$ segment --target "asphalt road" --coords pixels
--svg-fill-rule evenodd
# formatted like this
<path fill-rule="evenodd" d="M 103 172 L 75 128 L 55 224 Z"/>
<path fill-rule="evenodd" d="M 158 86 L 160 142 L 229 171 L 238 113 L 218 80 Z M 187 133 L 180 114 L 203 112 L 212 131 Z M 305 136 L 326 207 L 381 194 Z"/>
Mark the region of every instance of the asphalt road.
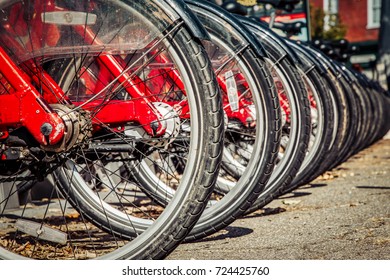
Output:
<path fill-rule="evenodd" d="M 166 259 L 235 259 L 239 260 L 248 259 L 282 260 L 329 259 L 345 259 L 390 260 L 390 139 L 384 139 L 362 151 L 338 167 L 318 178 L 309 185 L 302 186 L 292 193 L 273 201 L 263 209 L 242 218 L 236 221 L 225 229 L 211 236 L 193 243 L 182 244 Z"/>

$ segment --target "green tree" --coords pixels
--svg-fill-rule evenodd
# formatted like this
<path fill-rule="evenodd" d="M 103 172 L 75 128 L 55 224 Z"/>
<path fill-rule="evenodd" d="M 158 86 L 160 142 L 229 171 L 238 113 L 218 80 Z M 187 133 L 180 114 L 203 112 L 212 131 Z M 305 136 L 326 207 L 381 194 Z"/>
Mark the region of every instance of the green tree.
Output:
<path fill-rule="evenodd" d="M 325 21 L 324 23 L 325 14 L 323 8 L 315 8 L 310 4 L 310 9 L 311 31 L 311 37 L 314 39 L 337 40 L 344 38 L 346 34 L 346 26 L 342 23 L 340 18 L 338 14 L 330 16 L 329 24 L 330 28 L 327 30 L 324 29 Z"/>
<path fill-rule="evenodd" d="M 311 32 L 311 38 L 316 39 L 323 38 L 324 28 L 324 20 L 325 14 L 322 8 L 314 8 L 310 3 L 310 12 Z"/>

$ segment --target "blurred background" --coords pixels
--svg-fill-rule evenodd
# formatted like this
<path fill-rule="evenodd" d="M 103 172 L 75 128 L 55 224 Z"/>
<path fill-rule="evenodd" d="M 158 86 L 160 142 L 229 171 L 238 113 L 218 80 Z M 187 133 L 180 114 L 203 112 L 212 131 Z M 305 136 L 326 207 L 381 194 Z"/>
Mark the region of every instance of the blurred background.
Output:
<path fill-rule="evenodd" d="M 279 22 L 288 23 L 300 23 L 301 27 L 299 32 L 286 33 L 277 28 L 272 29 L 281 35 L 303 41 L 309 41 L 315 46 L 331 57 L 365 73 L 368 77 L 379 80 L 384 88 L 389 90 L 390 86 L 390 1 L 382 0 L 303 0 L 290 11 L 284 11 L 274 10 L 270 4 L 260 4 L 255 0 L 214 0 L 217 4 L 226 6 L 229 2 L 237 2 L 242 5 L 239 13 L 249 16 L 259 18 L 267 22 L 274 20 L 275 24 Z"/>

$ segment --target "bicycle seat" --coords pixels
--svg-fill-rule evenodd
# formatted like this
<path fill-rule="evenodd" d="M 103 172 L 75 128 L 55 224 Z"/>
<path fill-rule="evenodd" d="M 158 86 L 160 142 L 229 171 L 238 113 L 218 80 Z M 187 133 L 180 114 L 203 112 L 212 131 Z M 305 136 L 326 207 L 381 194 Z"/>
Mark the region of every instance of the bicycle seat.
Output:
<path fill-rule="evenodd" d="M 336 40 L 333 41 L 329 40 L 321 40 L 317 39 L 312 42 L 313 46 L 318 49 L 331 58 L 338 61 L 347 62 L 352 54 L 357 51 L 356 50 L 356 46 L 351 46 L 348 41 L 349 40 L 344 39 Z"/>
<path fill-rule="evenodd" d="M 334 41 L 328 40 L 318 40 L 318 39 L 313 41 L 313 46 L 314 46 L 319 49 L 327 51 L 330 50 L 336 50 L 336 49 L 344 52 L 347 51 L 349 51 L 350 47 L 349 41 L 345 39 L 333 40 Z"/>
<path fill-rule="evenodd" d="M 295 6 L 296 5 L 301 1 L 299 0 L 257 0 L 258 3 L 264 4 L 268 4 L 272 5 L 275 9 L 284 10 L 290 12 L 293 10 L 294 10 Z"/>
<path fill-rule="evenodd" d="M 295 22 L 287 23 L 279 22 L 275 22 L 273 25 L 273 27 L 281 30 L 289 34 L 298 34 L 300 33 L 302 28 L 306 26 L 307 25 L 303 22 L 299 21 Z"/>
<path fill-rule="evenodd" d="M 290 12 L 291 12 L 300 1 L 301 0 L 257 0 L 257 3 L 264 4 L 268 4 L 272 5 L 275 9 L 284 10 Z M 239 3 L 235 0 L 229 0 L 224 2 L 221 6 L 221 7 L 234 14 L 247 15 L 247 11 L 246 6 L 243 5 Z"/>
<path fill-rule="evenodd" d="M 243 16 L 247 15 L 247 11 L 246 7 L 233 0 L 231 1 L 226 1 L 220 6 L 231 13 L 236 14 L 243 15 Z"/>

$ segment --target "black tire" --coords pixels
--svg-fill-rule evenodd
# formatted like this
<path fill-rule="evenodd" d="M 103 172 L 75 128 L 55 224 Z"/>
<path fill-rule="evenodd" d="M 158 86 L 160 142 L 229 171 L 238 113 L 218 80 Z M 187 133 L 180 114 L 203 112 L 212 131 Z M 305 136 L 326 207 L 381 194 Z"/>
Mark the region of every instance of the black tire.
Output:
<path fill-rule="evenodd" d="M 335 117 L 334 124 L 335 122 L 335 127 L 330 146 L 325 157 L 323 159 L 318 165 L 315 171 L 306 180 L 306 184 L 313 180 L 322 174 L 330 169 L 338 159 L 341 151 L 347 144 L 350 127 L 349 109 L 344 91 L 341 87 L 340 83 L 334 75 L 329 71 L 321 75 L 325 83 L 325 86 L 331 94 L 331 101 Z"/>
<path fill-rule="evenodd" d="M 245 213 L 246 209 L 250 206 L 264 188 L 272 172 L 279 145 L 280 135 L 280 110 L 276 93 L 269 73 L 265 67 L 265 63 L 260 55 L 243 34 L 243 29 L 237 28 L 235 19 L 228 15 L 224 16 L 225 11 L 211 4 L 192 1 L 186 1 L 188 5 L 201 21 L 211 36 L 211 42 L 205 42 L 205 47 L 221 85 L 221 91 L 225 102 L 223 107 L 234 106 L 228 101 L 228 96 L 223 81 L 233 78 L 239 90 L 240 99 L 246 102 L 238 106 L 236 112 L 251 108 L 250 112 L 255 112 L 252 119 L 243 120 L 225 108 L 227 121 L 225 128 L 224 154 L 221 164 L 221 171 L 217 180 L 212 198 L 199 220 L 185 240 L 191 241 L 208 236 L 227 226 Z M 240 156 L 241 162 L 232 160 L 233 156 Z M 214 19 L 218 15 L 218 22 Z"/>
<path fill-rule="evenodd" d="M 121 2 L 111 2 L 103 1 L 101 6 L 106 8 L 100 11 L 109 14 L 114 7 L 114 18 L 121 14 L 127 15 L 136 9 L 136 15 L 147 23 L 143 28 L 153 26 L 172 28 L 174 32 L 161 32 L 162 40 L 157 40 L 159 48 L 167 50 L 183 80 L 185 87 L 187 99 L 193 120 L 190 129 L 192 137 L 188 149 L 188 162 L 182 179 L 177 186 L 177 192 L 165 209 L 157 209 L 155 213 L 151 213 L 155 204 L 151 201 L 147 201 L 149 208 L 133 216 L 133 212 L 120 212 L 128 207 L 128 202 L 119 198 L 117 177 L 130 183 L 131 178 L 124 177 L 125 171 L 122 164 L 117 170 L 106 166 L 118 158 L 129 149 L 129 142 L 121 142 L 128 146 L 120 152 L 120 144 L 116 152 L 99 150 L 93 144 L 107 140 L 107 134 L 98 134 L 109 131 L 108 135 L 114 135 L 114 140 L 125 140 L 125 136 L 109 127 L 104 127 L 92 136 L 84 137 L 66 152 L 57 154 L 52 158 L 53 170 L 45 172 L 53 175 L 53 192 L 57 193 L 58 198 L 66 198 L 65 206 L 61 211 L 63 224 L 61 228 L 67 235 L 66 245 L 72 252 L 85 248 L 84 258 L 133 259 L 159 259 L 165 257 L 185 238 L 200 216 L 212 191 L 217 175 L 221 157 L 223 134 L 223 116 L 220 92 L 210 62 L 200 41 L 196 39 L 185 25 L 179 22 L 166 22 L 170 18 L 159 6 L 151 1 Z M 81 53 L 72 53 L 72 59 L 61 58 L 46 65 L 46 70 L 56 80 L 61 82 L 62 77 L 69 77 L 66 81 L 72 81 L 66 87 L 71 90 L 73 84 L 79 93 L 79 83 L 74 83 L 86 70 L 76 63 L 82 62 L 86 68 L 93 66 L 95 52 L 91 55 Z M 37 256 L 33 254 L 26 255 L 21 251 L 13 251 L 12 247 L 0 247 L 0 258 L 47 258 L 45 254 Z M 79 212 L 76 221 L 86 225 L 78 230 L 76 240 L 72 231 L 72 219 L 67 216 L 70 205 Z M 110 187 L 108 183 L 97 177 L 98 173 L 92 170 L 92 166 L 103 169 L 108 178 L 107 182 L 113 182 L 110 191 L 101 190 L 101 187 Z M 105 104 L 91 109 L 91 116 L 103 108 Z M 50 220 L 52 211 L 46 211 L 49 215 L 39 222 L 43 223 Z M 113 193 L 114 205 L 104 199 Z M 29 240 L 39 247 L 39 236 Z M 155 18 L 150 14 L 150 8 L 154 9 L 159 16 Z M 133 208 L 141 209 L 137 201 L 131 201 Z M 140 192 L 132 190 L 131 197 L 135 199 Z M 136 144 L 134 151 L 145 152 L 148 148 L 141 150 Z M 109 96 L 116 100 L 120 99 L 111 92 Z M 78 258 L 78 254 L 74 253 L 67 257 Z M 117 27 L 109 22 L 111 30 Z M 73 67 L 68 67 L 70 62 L 75 62 Z M 81 112 L 79 117 L 87 119 L 87 114 L 84 118 Z M 51 195 L 47 207 L 51 206 Z M 16 232 L 15 238 L 22 233 Z M 28 219 L 28 216 L 16 217 Z M 128 51 L 132 55 L 137 52 Z M 2 213 L 1 218 L 7 219 Z M 69 76 L 74 73 L 72 80 Z M 143 195 L 140 199 L 147 197 Z M 71 115 L 71 111 L 66 112 Z"/>
<path fill-rule="evenodd" d="M 312 120 L 312 126 L 311 141 L 304 161 L 298 173 L 294 179 L 290 184 L 283 192 L 288 192 L 302 185 L 306 184 L 316 177 L 318 173 L 321 173 L 325 170 L 320 170 L 319 168 L 329 155 L 329 151 L 332 143 L 335 127 L 336 126 L 334 118 L 334 108 L 330 94 L 322 77 L 314 67 L 310 72 L 309 72 L 302 78 L 309 81 L 306 82 L 308 88 L 311 88 L 310 93 L 315 101 L 316 109 L 318 115 L 316 123 Z"/>
<path fill-rule="evenodd" d="M 277 164 L 265 189 L 259 196 L 246 213 L 249 213 L 261 208 L 282 194 L 283 189 L 287 188 L 299 171 L 306 155 L 310 138 L 311 123 L 310 109 L 307 92 L 300 74 L 293 64 L 293 60 L 289 57 L 285 51 L 281 51 L 274 46 L 281 45 L 276 41 L 281 40 L 274 34 L 253 22 L 249 20 L 241 19 L 249 29 L 259 40 L 263 44 L 268 56 L 268 66 L 272 65 L 271 69 L 275 79 L 280 79 L 287 99 L 289 108 L 291 111 L 291 123 L 286 123 L 289 132 L 284 135 L 288 138 L 288 143 L 285 147 L 284 155 Z M 282 135 L 282 143 L 283 141 L 283 133 Z"/>

